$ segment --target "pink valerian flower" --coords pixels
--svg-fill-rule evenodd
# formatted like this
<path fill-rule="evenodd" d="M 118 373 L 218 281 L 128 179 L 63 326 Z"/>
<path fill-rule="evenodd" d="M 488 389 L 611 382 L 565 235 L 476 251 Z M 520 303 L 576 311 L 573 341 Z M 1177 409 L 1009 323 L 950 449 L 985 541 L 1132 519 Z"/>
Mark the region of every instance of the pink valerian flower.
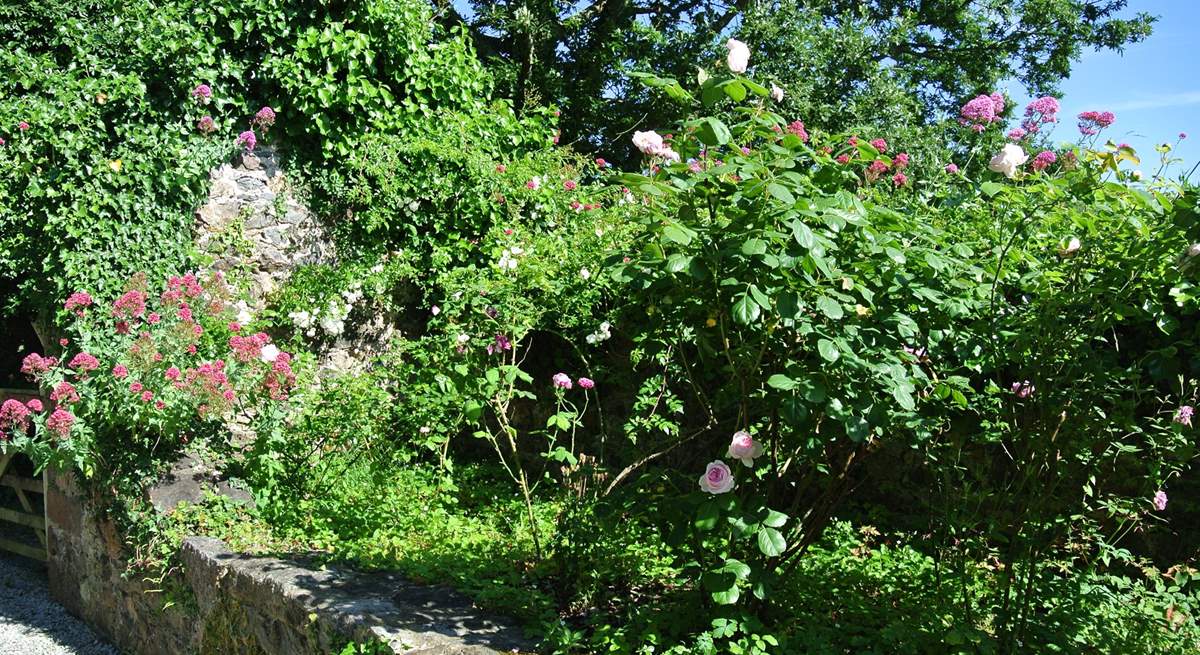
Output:
<path fill-rule="evenodd" d="M 204 134 L 211 134 L 216 131 L 217 128 L 214 119 L 210 116 L 207 115 L 198 120 L 197 127 L 198 131 Z"/>
<path fill-rule="evenodd" d="M 849 146 L 856 147 L 858 143 L 858 137 L 853 135 L 847 139 L 847 143 Z"/>
<path fill-rule="evenodd" d="M 889 167 L 881 160 L 875 160 L 869 165 L 868 170 L 874 173 L 880 174 L 887 171 Z"/>
<path fill-rule="evenodd" d="M 751 154 L 751 150 L 750 148 L 746 146 L 742 146 L 740 149 L 741 153 L 745 156 L 747 156 Z"/>
<path fill-rule="evenodd" d="M 128 368 L 125 365 L 118 364 L 113 367 L 112 372 L 113 376 L 118 379 L 122 379 L 128 376 L 129 372 Z"/>
<path fill-rule="evenodd" d="M 80 373 L 86 373 L 99 368 L 99 360 L 94 356 L 85 352 L 80 352 L 72 358 L 68 365 L 72 369 Z"/>
<path fill-rule="evenodd" d="M 1152 504 L 1155 510 L 1160 511 L 1164 511 L 1166 508 L 1168 500 L 1167 495 L 1164 491 L 1160 490 L 1155 493 L 1155 494 L 1152 500 Z"/>
<path fill-rule="evenodd" d="M 264 346 L 270 343 L 270 337 L 264 333 L 260 332 L 255 334 L 247 336 L 241 336 L 235 335 L 230 337 L 229 342 L 229 346 L 234 352 L 235 358 L 242 362 L 249 362 L 254 360 L 260 358 Z"/>
<path fill-rule="evenodd" d="M 158 313 L 154 312 L 150 312 L 147 316 L 146 321 L 151 325 L 155 325 L 161 322 L 161 317 Z"/>
<path fill-rule="evenodd" d="M 593 389 L 595 385 L 594 381 L 589 378 L 585 377 L 579 377 L 578 382 L 579 386 L 583 389 L 588 390 Z"/>
<path fill-rule="evenodd" d="M 1003 99 L 997 92 L 990 96 L 986 95 L 980 95 L 969 101 L 960 108 L 960 114 L 959 123 L 964 126 L 979 127 L 978 131 L 996 121 L 1000 120 L 999 113 L 1003 111 L 1004 104 Z"/>
<path fill-rule="evenodd" d="M 944 169 L 947 174 L 953 175 L 958 173 L 959 169 L 956 164 L 951 162 L 946 165 Z"/>
<path fill-rule="evenodd" d="M 699 480 L 699 485 L 702 491 L 715 495 L 726 493 L 732 490 L 735 485 L 731 471 L 725 463 L 719 460 L 715 460 L 707 465 L 705 473 Z"/>
<path fill-rule="evenodd" d="M 595 158 L 595 164 L 598 168 L 602 169 L 608 167 L 608 162 L 603 158 Z"/>
<path fill-rule="evenodd" d="M 558 372 L 552 378 L 553 386 L 559 389 L 571 389 L 573 385 L 571 378 L 564 373 Z"/>
<path fill-rule="evenodd" d="M 1112 112 L 1106 111 L 1102 112 L 1092 111 L 1086 111 L 1078 114 L 1078 128 L 1081 134 L 1087 136 L 1092 136 L 1098 134 L 1100 130 L 1108 127 L 1115 122 L 1115 116 Z"/>
<path fill-rule="evenodd" d="M 870 141 L 870 143 L 878 152 L 883 153 L 887 152 L 888 145 L 886 141 L 882 138 L 878 138 Z"/>
<path fill-rule="evenodd" d="M 1053 151 L 1046 150 L 1039 153 L 1031 164 L 1031 167 L 1035 170 L 1042 171 L 1044 170 L 1057 161 L 1057 156 Z"/>
<path fill-rule="evenodd" d="M 68 411 L 62 408 L 57 408 L 46 421 L 46 428 L 55 433 L 61 438 L 65 438 L 69 436 L 71 428 L 75 421 L 75 416 Z"/>
<path fill-rule="evenodd" d="M 688 163 L 688 168 L 691 173 L 695 174 L 702 173 L 703 167 L 700 161 L 694 159 L 690 159 Z"/>
<path fill-rule="evenodd" d="M 577 184 L 574 180 L 568 179 L 563 182 L 563 186 L 564 190 L 569 191 L 573 191 L 577 189 Z"/>
<path fill-rule="evenodd" d="M 1020 127 L 1017 127 L 1012 129 L 1007 133 L 1007 137 L 1012 140 L 1017 141 L 1021 140 L 1027 136 L 1026 130 Z"/>
<path fill-rule="evenodd" d="M 1034 393 L 1035 389 L 1034 385 L 1030 381 L 1026 380 L 1021 382 L 1013 382 L 1011 385 L 1011 391 L 1019 398 L 1024 399 L 1029 397 Z"/>
<path fill-rule="evenodd" d="M 124 335 L 131 333 L 131 327 L 128 321 L 117 321 L 115 325 L 115 330 L 117 334 Z"/>
<path fill-rule="evenodd" d="M 905 174 L 901 172 L 897 172 L 892 176 L 892 180 L 895 187 L 902 187 L 907 185 L 909 180 Z"/>
<path fill-rule="evenodd" d="M 253 130 L 246 130 L 239 134 L 235 141 L 235 145 L 240 145 L 248 152 L 254 150 L 257 144 L 257 136 Z"/>
<path fill-rule="evenodd" d="M 63 347 L 67 346 L 69 342 L 69 339 L 65 338 L 60 338 L 59 341 L 59 345 Z"/>
<path fill-rule="evenodd" d="M 738 460 L 746 467 L 752 467 L 754 463 L 754 459 L 762 455 L 764 451 L 763 447 L 746 431 L 736 431 L 733 436 L 727 451 L 727 457 Z"/>
<path fill-rule="evenodd" d="M 280 352 L 271 366 L 263 381 L 263 385 L 268 391 L 270 398 L 274 400 L 287 400 L 288 392 L 295 387 L 296 381 L 294 373 L 290 365 L 291 355 L 285 352 Z M 232 389 L 226 389 L 221 398 L 229 404 L 235 399 Z"/>
<path fill-rule="evenodd" d="M 541 185 L 541 181 L 539 177 L 535 177 L 526 182 L 526 187 L 531 190 L 535 190 L 539 189 Z"/>
<path fill-rule="evenodd" d="M 68 311 L 74 311 L 77 315 L 82 316 L 85 308 L 93 305 L 93 299 L 88 293 L 81 291 L 77 291 L 70 295 L 64 304 L 64 308 Z"/>
<path fill-rule="evenodd" d="M 507 167 L 503 164 L 498 164 L 495 169 L 497 173 L 504 173 L 507 171 Z"/>
<path fill-rule="evenodd" d="M 165 404 L 163 401 L 159 400 L 157 402 L 156 400 L 154 406 L 156 410 L 162 410 L 165 408 Z"/>
<path fill-rule="evenodd" d="M 910 162 L 910 158 L 907 153 L 901 152 L 896 155 L 893 159 L 893 168 L 899 170 L 906 168 Z"/>
<path fill-rule="evenodd" d="M 20 121 L 18 124 L 18 129 L 23 132 L 30 129 L 30 124 L 25 121 Z"/>
<path fill-rule="evenodd" d="M 28 429 L 30 412 L 28 407 L 17 400 L 13 399 L 9 399 L 0 404 L 0 429 L 15 429 L 23 432 Z"/>
<path fill-rule="evenodd" d="M 841 154 L 834 160 L 839 164 L 844 165 L 849 163 L 850 159 L 850 154 Z"/>
<path fill-rule="evenodd" d="M 164 373 L 164 375 L 167 379 L 175 381 L 179 379 L 181 375 L 180 369 L 174 366 L 170 366 Z"/>
<path fill-rule="evenodd" d="M 74 386 L 66 381 L 62 381 L 51 391 L 50 400 L 60 405 L 64 405 L 80 401 L 80 397 Z"/>
<path fill-rule="evenodd" d="M 210 86 L 201 82 L 191 91 L 191 96 L 201 102 L 207 104 L 212 96 L 212 91 Z"/>
<path fill-rule="evenodd" d="M 57 358 L 51 357 L 44 357 L 36 353 L 31 353 L 23 359 L 22 363 L 21 372 L 30 377 L 35 378 L 40 376 L 46 373 L 58 363 Z"/>
<path fill-rule="evenodd" d="M 146 294 L 138 290 L 130 290 L 125 293 L 116 300 L 113 305 L 113 316 L 127 318 L 139 318 L 145 313 L 146 307 Z"/>
<path fill-rule="evenodd" d="M 154 395 L 152 391 L 146 390 L 142 392 L 140 397 L 143 402 L 149 402 L 153 399 Z"/>
<path fill-rule="evenodd" d="M 139 381 L 135 381 L 131 382 L 128 388 L 131 393 L 140 393 L 144 389 L 144 385 Z"/>
<path fill-rule="evenodd" d="M 28 401 L 27 400 L 26 407 L 33 412 L 42 412 L 44 409 L 43 402 L 39 399 L 35 398 Z"/>
<path fill-rule="evenodd" d="M 262 128 L 268 128 L 275 124 L 276 115 L 273 109 L 268 106 L 264 106 L 257 112 L 251 122 Z"/>
<path fill-rule="evenodd" d="M 1178 424 L 1190 427 L 1192 426 L 1192 420 L 1194 413 L 1194 408 L 1189 405 L 1183 405 L 1178 408 L 1175 414 L 1173 421 Z"/>
<path fill-rule="evenodd" d="M 809 138 L 809 135 L 806 130 L 804 123 L 800 120 L 796 120 L 788 125 L 787 130 L 790 133 L 798 137 L 803 142 L 808 142 Z"/>
<path fill-rule="evenodd" d="M 1032 101 L 1026 106 L 1024 114 L 1025 118 L 1020 125 L 1029 134 L 1037 133 L 1042 125 L 1057 122 L 1057 114 L 1060 109 L 1059 101 L 1051 96 L 1045 96 Z"/>

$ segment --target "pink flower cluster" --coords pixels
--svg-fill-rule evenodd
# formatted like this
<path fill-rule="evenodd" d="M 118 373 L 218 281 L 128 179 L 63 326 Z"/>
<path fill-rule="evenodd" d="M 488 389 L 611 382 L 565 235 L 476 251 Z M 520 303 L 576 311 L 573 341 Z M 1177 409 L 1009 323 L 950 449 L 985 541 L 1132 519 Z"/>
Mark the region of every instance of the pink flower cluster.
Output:
<path fill-rule="evenodd" d="M 973 131 L 981 132 L 991 123 L 1001 120 L 1000 115 L 1005 107 L 1005 102 L 1003 97 L 1000 93 L 996 92 L 989 95 L 980 95 L 966 103 L 960 110 L 959 123 L 964 126 L 969 126 Z"/>
<path fill-rule="evenodd" d="M 1057 115 L 1060 110 L 1059 100 L 1051 96 L 1045 96 L 1032 101 L 1026 106 L 1021 127 L 1029 134 L 1037 133 L 1042 125 L 1057 122 Z"/>
<path fill-rule="evenodd" d="M 1044 170 L 1057 161 L 1057 156 L 1053 151 L 1045 150 L 1037 154 L 1030 166 L 1035 170 L 1040 171 Z"/>
<path fill-rule="evenodd" d="M 1098 134 L 1100 130 L 1108 127 L 1115 122 L 1115 116 L 1112 112 L 1106 111 L 1102 112 L 1092 111 L 1086 111 L 1078 114 L 1078 127 L 1082 135 L 1091 136 Z"/>
<path fill-rule="evenodd" d="M 73 357 L 69 362 L 68 367 L 74 370 L 78 373 L 83 374 L 97 369 L 100 365 L 99 360 L 94 356 L 85 352 L 80 352 Z"/>
<path fill-rule="evenodd" d="M 80 397 L 74 386 L 70 382 L 64 381 L 58 384 L 52 391 L 50 395 L 50 400 L 60 405 L 64 405 L 74 403 L 80 401 Z"/>
<path fill-rule="evenodd" d="M 134 289 L 126 292 L 115 301 L 113 305 L 113 316 L 125 318 L 139 318 L 144 315 L 146 308 L 146 294 L 139 290 Z"/>
<path fill-rule="evenodd" d="M 1194 408 L 1189 405 L 1182 405 L 1177 410 L 1173 419 L 1175 423 L 1190 427 L 1192 426 L 1192 420 L 1194 413 Z"/>
<path fill-rule="evenodd" d="M 83 316 L 85 309 L 93 304 L 93 299 L 88 293 L 81 291 L 77 291 L 70 295 L 64 304 L 64 309 L 74 312 L 79 316 Z"/>
<path fill-rule="evenodd" d="M 193 98 L 205 104 L 212 98 L 212 91 L 210 86 L 201 82 L 192 90 L 191 95 Z"/>
<path fill-rule="evenodd" d="M 264 346 L 270 343 L 270 337 L 264 333 L 260 332 L 255 334 L 247 336 L 232 336 L 229 340 L 229 347 L 234 351 L 234 355 L 237 360 L 243 362 L 249 362 L 261 357 Z"/>
<path fill-rule="evenodd" d="M 296 378 L 290 365 L 291 355 L 285 352 L 280 352 L 275 359 L 262 382 L 272 400 L 285 400 L 288 396 L 288 392 L 296 386 Z"/>
<path fill-rule="evenodd" d="M 216 125 L 214 119 L 210 116 L 204 116 L 198 121 L 197 128 L 200 132 L 207 135 L 216 131 Z"/>
<path fill-rule="evenodd" d="M 264 129 L 274 125 L 276 119 L 276 115 L 273 109 L 268 106 L 264 106 L 257 112 L 251 122 L 252 124 Z"/>
<path fill-rule="evenodd" d="M 47 420 L 46 425 L 47 429 L 57 434 L 62 438 L 68 437 L 72 426 L 75 421 L 75 416 L 69 411 L 62 408 L 57 408 L 50 416 Z"/>
<path fill-rule="evenodd" d="M 36 353 L 31 353 L 24 358 L 22 363 L 21 372 L 32 378 L 36 378 L 46 373 L 58 363 L 57 359 L 53 357 L 44 357 Z"/>
<path fill-rule="evenodd" d="M 0 431 L 22 431 L 28 430 L 30 410 L 26 405 L 15 399 L 7 399 L 0 407 Z"/>
<path fill-rule="evenodd" d="M 803 142 L 807 143 L 809 140 L 809 135 L 806 130 L 804 123 L 800 120 L 794 120 L 787 128 L 788 132 L 798 137 Z"/>
<path fill-rule="evenodd" d="M 248 152 L 253 151 L 257 144 L 257 136 L 253 130 L 246 130 L 239 134 L 235 141 L 235 144 L 243 147 Z"/>

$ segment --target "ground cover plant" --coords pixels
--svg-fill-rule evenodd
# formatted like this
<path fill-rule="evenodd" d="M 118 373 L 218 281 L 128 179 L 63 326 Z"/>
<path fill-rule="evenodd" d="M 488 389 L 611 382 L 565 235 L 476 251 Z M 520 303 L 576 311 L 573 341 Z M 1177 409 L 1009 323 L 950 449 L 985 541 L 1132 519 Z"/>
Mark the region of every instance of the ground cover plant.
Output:
<path fill-rule="evenodd" d="M 1021 107 L 989 85 L 1011 70 L 1046 88 L 1084 44 L 1112 47 L 1140 38 L 1152 20 L 1109 21 L 1116 3 L 1088 14 L 1071 2 L 1053 3 L 1083 41 L 1044 46 L 1062 60 L 1044 66 L 1002 50 L 957 77 L 940 61 L 896 59 L 903 77 L 869 75 L 860 97 L 838 106 L 761 54 L 816 50 L 844 59 L 845 43 L 807 3 L 777 9 L 808 17 L 792 32 L 763 14 L 689 34 L 661 22 L 638 36 L 649 43 L 696 43 L 698 68 L 679 65 L 688 48 L 649 47 L 598 65 L 643 116 L 578 109 L 593 87 L 567 93 L 540 72 L 484 48 L 490 32 L 463 32 L 448 9 L 410 0 L 282 4 L 227 0 L 204 10 L 176 2 L 6 5 L 0 93 L 0 273 L 8 312 L 36 321 L 44 349 L 23 355 L 22 371 L 47 399 L 0 406 L 0 448 L 77 470 L 129 533 L 130 574 L 162 579 L 174 569 L 173 546 L 188 533 L 212 534 L 249 553 L 316 553 L 321 559 L 456 585 L 483 606 L 518 617 L 545 653 L 1190 653 L 1199 649 L 1194 526 L 1200 225 L 1197 189 L 1176 171 L 1169 141 L 1152 157 L 1107 138 L 1117 117 L 1101 108 L 1068 118 L 1050 94 Z M 280 149 L 294 181 L 335 240 L 337 262 L 301 267 L 253 313 L 240 271 L 212 275 L 187 236 L 211 168 L 268 144 Z M 216 496 L 158 517 L 141 495 L 173 458 L 188 451 L 210 458 L 254 492 L 253 508 Z M 400 327 L 385 349 L 348 374 L 319 369 L 320 357 L 359 326 L 383 319 Z M 990 2 L 965 18 L 946 15 L 899 30 L 923 47 L 948 22 L 970 31 L 989 21 Z M 866 40 L 882 14 L 829 7 Z M 518 33 L 540 23 L 498 11 L 478 19 Z M 567 30 L 519 45 L 528 64 L 546 43 L 577 43 Z M 911 93 L 922 77 L 936 77 L 936 103 Z M 563 127 L 592 135 L 587 145 L 561 143 Z"/>

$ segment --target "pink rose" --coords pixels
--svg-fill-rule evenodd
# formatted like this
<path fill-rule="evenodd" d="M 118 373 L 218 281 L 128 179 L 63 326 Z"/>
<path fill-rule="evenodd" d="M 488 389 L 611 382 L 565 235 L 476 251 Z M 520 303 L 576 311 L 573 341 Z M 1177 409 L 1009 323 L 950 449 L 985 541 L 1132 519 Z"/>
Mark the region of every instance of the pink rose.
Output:
<path fill-rule="evenodd" d="M 725 463 L 719 460 L 708 463 L 705 474 L 699 479 L 699 483 L 701 490 L 711 494 L 720 494 L 728 492 L 735 486 L 731 471 Z"/>
<path fill-rule="evenodd" d="M 761 456 L 763 452 L 761 444 L 757 443 L 749 433 L 745 431 L 738 431 L 733 436 L 726 455 L 731 458 L 740 460 L 745 467 L 752 467 L 754 458 Z"/>
<path fill-rule="evenodd" d="M 580 387 L 586 390 L 594 388 L 594 381 L 589 378 L 585 377 L 578 378 L 578 383 Z"/>
<path fill-rule="evenodd" d="M 1168 500 L 1167 495 L 1163 490 L 1158 490 L 1154 496 L 1152 501 L 1154 508 L 1158 511 L 1164 511 L 1167 505 Z"/>

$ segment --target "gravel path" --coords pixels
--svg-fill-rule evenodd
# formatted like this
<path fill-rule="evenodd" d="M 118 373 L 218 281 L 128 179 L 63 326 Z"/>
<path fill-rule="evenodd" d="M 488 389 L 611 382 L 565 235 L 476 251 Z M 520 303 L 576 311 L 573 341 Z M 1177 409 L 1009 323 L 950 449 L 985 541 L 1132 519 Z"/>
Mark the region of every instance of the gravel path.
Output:
<path fill-rule="evenodd" d="M 45 569 L 39 563 L 0 552 L 0 653 L 16 655 L 119 655 L 119 651 L 101 640 L 85 625 L 69 614 L 49 597 Z"/>

